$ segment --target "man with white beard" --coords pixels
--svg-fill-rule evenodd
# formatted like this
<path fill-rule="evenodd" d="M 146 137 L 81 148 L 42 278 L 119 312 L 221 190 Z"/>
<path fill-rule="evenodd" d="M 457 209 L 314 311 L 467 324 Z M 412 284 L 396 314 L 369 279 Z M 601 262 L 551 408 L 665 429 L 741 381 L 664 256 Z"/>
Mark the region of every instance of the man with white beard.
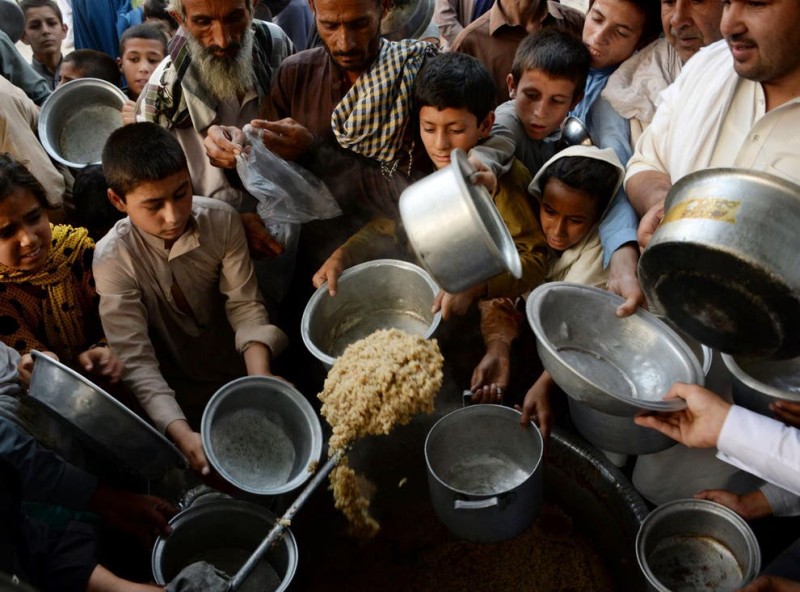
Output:
<path fill-rule="evenodd" d="M 187 156 L 194 193 L 226 201 L 241 213 L 252 256 L 273 256 L 283 250 L 267 232 L 261 219 L 255 212 L 256 200 L 231 182 L 225 170 L 212 166 L 206 156 L 203 141 L 210 125 L 224 125 L 241 127 L 260 116 L 262 101 L 268 97 L 273 75 L 284 58 L 294 52 L 291 42 L 279 26 L 253 19 L 255 0 L 171 0 L 170 13 L 182 26 L 170 45 L 169 54 L 154 72 L 137 105 L 138 119 L 154 122 L 169 129 L 175 134 Z"/>

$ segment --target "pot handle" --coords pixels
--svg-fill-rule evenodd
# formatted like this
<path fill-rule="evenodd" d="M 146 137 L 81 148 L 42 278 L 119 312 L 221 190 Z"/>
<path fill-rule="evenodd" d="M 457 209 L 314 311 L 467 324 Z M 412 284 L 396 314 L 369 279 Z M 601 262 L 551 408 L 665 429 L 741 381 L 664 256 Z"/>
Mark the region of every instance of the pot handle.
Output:
<path fill-rule="evenodd" d="M 470 406 L 472 403 L 472 394 L 473 394 L 471 390 L 463 390 L 462 395 L 462 408 Z"/>
<path fill-rule="evenodd" d="M 499 503 L 498 496 L 479 500 L 455 500 L 454 509 L 459 510 L 479 510 L 497 506 Z"/>

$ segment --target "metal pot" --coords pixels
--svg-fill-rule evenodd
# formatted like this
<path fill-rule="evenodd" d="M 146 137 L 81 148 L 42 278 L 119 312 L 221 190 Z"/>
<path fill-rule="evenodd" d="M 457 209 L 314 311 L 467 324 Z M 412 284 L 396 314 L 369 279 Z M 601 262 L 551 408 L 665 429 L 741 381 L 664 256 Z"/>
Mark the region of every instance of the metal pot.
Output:
<path fill-rule="evenodd" d="M 732 376 L 732 389 L 733 399 L 736 404 L 767 416 L 773 415 L 768 405 L 778 400 L 794 402 L 800 402 L 800 357 L 787 360 L 736 358 L 723 353 L 722 360 Z"/>
<path fill-rule="evenodd" d="M 588 129 L 581 119 L 574 116 L 570 116 L 562 123 L 561 130 L 563 143 L 568 146 L 578 145 L 589 146 L 595 145 L 588 130 Z"/>
<path fill-rule="evenodd" d="M 418 39 L 423 34 L 430 24 L 433 17 L 435 4 L 434 0 L 393 0 L 391 8 L 381 22 L 381 36 L 394 41 L 400 41 L 406 39 Z"/>
<path fill-rule="evenodd" d="M 649 514 L 642 524 L 636 539 L 636 553 L 639 566 L 648 581 L 650 591 L 658 592 L 677 592 L 703 589 L 716 590 L 736 590 L 748 584 L 760 571 L 760 551 L 756 537 L 746 522 L 730 509 L 711 501 L 689 499 L 675 501 L 659 506 Z"/>
<path fill-rule="evenodd" d="M 234 380 L 218 390 L 208 403 L 202 417 L 201 434 L 204 451 L 210 463 L 223 478 L 243 491 L 259 495 L 279 495 L 294 490 L 306 482 L 313 474 L 313 468 L 320 459 L 322 447 L 322 431 L 318 417 L 305 397 L 291 385 L 277 378 L 260 376 L 250 376 Z"/>
<path fill-rule="evenodd" d="M 800 274 L 798 270 L 798 229 L 800 225 L 800 187 L 779 177 L 758 171 L 722 168 L 705 170 L 685 176 L 672 187 L 665 201 L 665 216 L 639 260 L 639 278 L 649 300 L 678 326 L 699 341 L 725 353 L 758 357 L 791 357 L 800 355 Z"/>
<path fill-rule="evenodd" d="M 229 499 L 211 501 L 190 507 L 176 515 L 170 522 L 172 533 L 167 537 L 159 537 L 154 545 L 151 557 L 153 576 L 158 585 L 163 585 L 175 578 L 182 569 L 197 561 L 204 560 L 232 576 L 268 534 L 276 519 L 270 512 L 260 506 L 244 501 Z M 286 590 L 295 574 L 298 561 L 298 550 L 296 541 L 290 530 L 286 529 L 280 541 L 271 548 L 262 562 L 240 588 L 244 592 L 261 592 L 265 589 L 273 589 L 279 592 Z M 263 582 L 267 582 L 266 587 L 258 584 Z"/>
<path fill-rule="evenodd" d="M 48 356 L 33 350 L 34 365 L 28 393 L 31 398 L 67 422 L 90 447 L 104 458 L 123 465 L 148 480 L 155 480 L 175 466 L 185 466 L 185 459 L 175 446 L 156 430 L 109 394 L 70 368 Z"/>
<path fill-rule="evenodd" d="M 100 163 L 103 148 L 106 141 L 113 131 L 122 126 L 122 107 L 128 99 L 119 88 L 108 82 L 92 78 L 83 78 L 71 81 L 55 89 L 42 106 L 38 126 L 38 132 L 41 143 L 49 155 L 59 163 L 72 168 L 82 168 L 87 165 Z"/>
<path fill-rule="evenodd" d="M 316 291 L 307 304 L 301 322 L 301 334 L 307 349 L 328 368 L 348 345 L 380 329 L 396 328 L 428 338 L 433 335 L 440 323 L 441 315 L 432 313 L 431 309 L 439 288 L 426 272 L 417 266 L 407 262 L 387 259 L 367 262 L 345 270 L 339 278 L 336 297 L 330 297 L 326 283 Z"/>
<path fill-rule="evenodd" d="M 442 288 L 451 293 L 458 293 L 506 271 L 520 279 L 522 271 L 520 259 L 511 235 L 485 188 L 473 184 L 468 180 L 474 171 L 462 149 L 454 149 L 451 154 L 451 164 L 418 181 L 404 190 L 399 199 L 400 214 L 409 240 L 421 263 L 436 280 Z"/>
<path fill-rule="evenodd" d="M 479 542 L 495 542 L 512 538 L 527 529 L 538 514 L 542 499 L 541 465 L 544 443 L 534 423 L 525 429 L 519 425 L 521 414 L 515 410 L 497 405 L 478 405 L 457 410 L 440 419 L 428 433 L 425 443 L 425 457 L 428 470 L 428 485 L 434 511 L 440 520 L 457 536 Z"/>

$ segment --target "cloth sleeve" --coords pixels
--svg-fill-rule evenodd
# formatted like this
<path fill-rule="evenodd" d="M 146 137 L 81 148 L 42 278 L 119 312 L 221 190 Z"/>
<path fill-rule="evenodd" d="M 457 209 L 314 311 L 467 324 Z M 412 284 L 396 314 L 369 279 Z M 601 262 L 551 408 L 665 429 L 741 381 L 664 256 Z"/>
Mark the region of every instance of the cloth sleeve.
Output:
<path fill-rule="evenodd" d="M 387 256 L 394 256 L 400 248 L 398 238 L 398 224 L 389 218 L 379 217 L 373 219 L 360 229 L 345 242 L 343 247 L 347 252 L 352 265 Z"/>
<path fill-rule="evenodd" d="M 519 327 L 523 317 L 517 310 L 512 299 L 508 298 L 496 298 L 479 301 L 481 335 L 486 345 L 493 341 L 501 341 L 509 346 L 519 334 Z"/>
<path fill-rule="evenodd" d="M 37 73 L 33 69 L 23 58 L 6 33 L 0 30 L 0 74 L 21 90 L 37 105 L 41 106 L 51 93 L 47 81 Z"/>
<path fill-rule="evenodd" d="M 767 500 L 772 510 L 773 515 L 780 517 L 800 515 L 800 496 L 794 494 L 770 483 L 766 483 L 760 487 L 760 490 Z"/>
<path fill-rule="evenodd" d="M 511 169 L 517 149 L 517 143 L 525 141 L 527 137 L 519 121 L 514 108 L 513 101 L 508 101 L 499 107 L 495 112 L 496 118 L 489 137 L 483 142 L 470 150 L 469 155 L 479 158 L 499 178 Z M 529 171 L 533 175 L 537 171 Z"/>
<path fill-rule="evenodd" d="M 452 46 L 457 36 L 464 28 L 458 18 L 457 11 L 458 0 L 436 0 L 435 5 L 433 20 L 439 27 L 442 36 L 446 41 L 446 46 Z"/>
<path fill-rule="evenodd" d="M 800 431 L 768 417 L 747 410 L 738 406 L 732 406 L 719 435 L 717 456 L 722 460 L 743 470 L 751 473 L 795 494 L 800 496 Z"/>

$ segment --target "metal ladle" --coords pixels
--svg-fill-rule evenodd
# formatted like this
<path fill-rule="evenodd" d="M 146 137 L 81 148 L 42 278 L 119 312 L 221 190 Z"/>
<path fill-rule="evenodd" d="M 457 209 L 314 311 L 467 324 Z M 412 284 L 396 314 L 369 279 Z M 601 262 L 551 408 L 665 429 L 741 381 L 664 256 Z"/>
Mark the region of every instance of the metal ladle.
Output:
<path fill-rule="evenodd" d="M 589 146 L 593 146 L 594 143 L 586 126 L 579 118 L 571 116 L 566 119 L 562 125 L 562 141 L 568 146 L 578 145 Z"/>

